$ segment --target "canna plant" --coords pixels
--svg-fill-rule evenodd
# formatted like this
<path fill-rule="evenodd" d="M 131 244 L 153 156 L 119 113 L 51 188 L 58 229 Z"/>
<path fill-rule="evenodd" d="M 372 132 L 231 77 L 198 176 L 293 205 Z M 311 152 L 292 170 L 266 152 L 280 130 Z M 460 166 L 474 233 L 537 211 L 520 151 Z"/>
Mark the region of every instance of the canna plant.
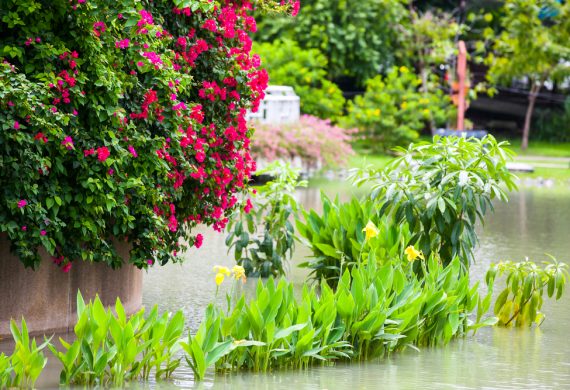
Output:
<path fill-rule="evenodd" d="M 261 372 L 285 368 L 304 368 L 314 364 L 331 364 L 340 360 L 363 360 L 383 356 L 408 347 L 444 345 L 472 330 L 496 323 L 495 317 L 483 318 L 490 305 L 491 291 L 483 298 L 479 296 L 478 283 L 470 287 L 468 274 L 460 272 L 462 262 L 456 257 L 445 267 L 435 255 L 428 258 L 411 246 L 405 250 L 408 261 L 401 258 L 379 262 L 374 251 L 370 251 L 365 259 L 361 259 L 351 268 L 346 268 L 335 289 L 323 281 L 318 288 L 304 286 L 301 296 L 296 296 L 291 282 L 270 278 L 264 283 L 259 280 L 253 297 L 247 302 L 243 294 L 236 300 L 231 309 L 225 312 L 210 304 L 205 319 L 195 336 L 189 336 L 188 343 L 183 344 L 187 362 L 194 372 L 197 380 L 202 380 L 209 367 L 214 366 L 216 370 L 249 370 Z M 371 222 L 365 229 L 365 240 L 373 240 L 378 231 Z M 412 267 L 416 261 L 423 270 L 423 276 L 418 276 Z M 476 308 L 478 313 L 470 319 Z"/>
<path fill-rule="evenodd" d="M 17 323 L 11 319 L 10 328 L 15 344 L 14 350 L 9 362 L 6 356 L 0 356 L 0 387 L 10 387 L 33 388 L 39 376 L 47 363 L 47 359 L 42 351 L 49 343 L 51 339 L 47 339 L 44 343 L 38 346 L 35 339 L 30 338 L 25 320 L 22 317 L 21 328 L 18 328 Z"/>
<path fill-rule="evenodd" d="M 249 198 L 243 209 L 239 211 L 228 225 L 228 235 L 226 239 L 228 250 L 234 249 L 234 254 L 237 264 L 244 267 L 246 275 L 263 277 L 285 275 L 285 262 L 291 258 L 295 245 L 295 230 L 290 218 L 298 213 L 298 208 L 294 193 L 297 187 L 305 187 L 307 182 L 299 179 L 299 171 L 293 168 L 287 163 L 276 161 L 263 170 L 259 171 L 257 175 L 269 175 L 273 179 L 254 191 L 253 204 Z"/>
<path fill-rule="evenodd" d="M 506 327 L 530 327 L 533 323 L 538 326 L 545 320 L 545 315 L 540 311 L 543 304 L 543 297 L 545 290 L 549 298 L 555 296 L 556 300 L 560 299 L 564 292 L 566 281 L 569 275 L 567 264 L 558 262 L 555 258 L 551 257 L 552 261 L 542 267 L 531 261 L 527 260 L 516 263 L 509 261 L 492 264 L 486 274 L 486 281 L 491 291 L 497 276 L 506 276 L 505 281 L 506 286 L 496 299 L 493 311 L 498 318 L 498 325 Z"/>
<path fill-rule="evenodd" d="M 13 384 L 13 379 L 12 375 L 13 369 L 10 361 L 10 357 L 5 355 L 4 353 L 0 353 L 0 388 L 6 388 L 15 387 L 15 384 Z"/>
<path fill-rule="evenodd" d="M 157 380 L 168 378 L 179 365 L 181 358 L 175 355 L 180 348 L 180 340 L 184 327 L 184 317 L 181 311 L 171 316 L 166 312 L 160 317 L 156 306 L 146 318 L 144 308 L 128 318 L 119 299 L 117 299 L 114 310 L 106 309 L 98 297 L 87 305 L 79 292 L 77 298 L 78 320 L 74 328 L 75 340 L 71 344 L 60 338 L 60 343 L 64 350 L 60 351 L 53 345 L 48 345 L 53 354 L 63 365 L 60 377 L 60 385 L 111 386 L 122 387 L 126 382 L 139 379 L 148 380 L 153 369 Z"/>
<path fill-rule="evenodd" d="M 404 249 L 412 237 L 407 224 L 403 223 L 398 225 L 385 218 L 380 218 L 375 208 L 374 202 L 370 200 L 360 200 L 353 198 L 350 202 L 342 203 L 337 199 L 333 201 L 321 193 L 321 199 L 323 206 L 323 213 L 319 214 L 313 210 L 303 212 L 304 221 L 297 219 L 296 225 L 302 241 L 312 252 L 311 259 L 299 265 L 311 269 L 310 275 L 317 283 L 324 279 L 330 286 L 335 287 L 346 269 L 350 269 L 359 262 L 360 257 L 366 259 L 370 253 L 374 253 L 377 260 L 389 260 L 403 257 Z M 372 239 L 366 241 L 365 224 L 367 220 L 372 223 L 378 231 Z"/>

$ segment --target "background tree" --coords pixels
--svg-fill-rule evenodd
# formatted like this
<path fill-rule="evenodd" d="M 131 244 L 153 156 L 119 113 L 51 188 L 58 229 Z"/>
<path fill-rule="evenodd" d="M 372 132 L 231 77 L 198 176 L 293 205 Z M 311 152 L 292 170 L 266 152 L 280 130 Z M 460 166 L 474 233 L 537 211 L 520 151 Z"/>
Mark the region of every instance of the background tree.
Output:
<path fill-rule="evenodd" d="M 357 85 L 363 86 L 366 79 L 373 77 L 383 70 L 387 70 L 394 62 L 396 52 L 404 37 L 401 23 L 407 15 L 407 0 L 363 0 L 358 2 L 346 0 L 304 0 L 299 14 L 295 21 L 285 18 L 262 19 L 256 39 L 263 41 L 273 41 L 277 38 L 290 38 L 296 40 L 303 49 L 317 48 L 328 58 L 327 75 L 330 80 L 337 80 L 347 77 L 355 81 Z"/>
<path fill-rule="evenodd" d="M 555 0 L 506 0 L 504 7 L 504 12 L 501 22 L 502 31 L 496 36 L 491 52 L 485 62 L 490 66 L 487 77 L 492 84 L 509 83 L 516 78 L 527 78 L 530 86 L 521 145 L 522 150 L 527 148 L 533 112 L 537 96 L 547 80 L 559 80 L 570 74 L 570 2 L 560 3 Z"/>

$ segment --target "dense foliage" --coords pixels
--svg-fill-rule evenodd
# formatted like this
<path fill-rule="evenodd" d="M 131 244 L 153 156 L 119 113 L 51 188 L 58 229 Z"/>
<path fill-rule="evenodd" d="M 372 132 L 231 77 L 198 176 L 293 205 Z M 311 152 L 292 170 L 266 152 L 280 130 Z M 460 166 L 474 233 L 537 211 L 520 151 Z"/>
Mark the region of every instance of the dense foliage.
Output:
<path fill-rule="evenodd" d="M 333 124 L 328 120 L 324 120 L 313 116 L 303 115 L 298 122 L 289 124 L 278 124 L 274 125 L 255 123 L 255 132 L 252 138 L 252 154 L 255 158 L 271 161 L 278 159 L 289 160 L 299 156 L 302 161 L 308 168 L 322 166 L 335 167 L 345 165 L 349 157 L 354 154 L 351 144 L 351 136 L 356 130 L 346 130 Z"/>
<path fill-rule="evenodd" d="M 534 140 L 554 142 L 570 142 L 570 97 L 566 97 L 562 110 L 558 109 L 537 109 L 533 122 L 533 131 L 530 135 L 530 138 Z"/>
<path fill-rule="evenodd" d="M 277 38 L 290 38 L 298 42 L 302 49 L 319 49 L 328 59 L 327 75 L 329 79 L 337 79 L 347 77 L 354 79 L 361 86 L 368 78 L 373 77 L 380 71 L 389 67 L 395 62 L 394 55 L 403 37 L 400 24 L 405 18 L 407 13 L 404 0 L 366 0 L 358 1 L 303 0 L 301 11 L 295 21 L 279 18 L 264 19 L 260 26 L 260 30 L 256 37 L 263 41 L 273 41 Z"/>
<path fill-rule="evenodd" d="M 268 71 L 271 85 L 283 85 L 292 86 L 299 97 L 302 113 L 316 116 L 323 119 L 335 119 L 343 115 L 345 100 L 339 87 L 327 79 L 327 59 L 317 48 L 301 49 L 295 40 L 284 39 L 268 43 L 254 44 L 253 52 L 260 55 L 263 67 Z"/>
<path fill-rule="evenodd" d="M 530 89 L 521 145 L 522 150 L 527 149 L 535 102 L 538 94 L 543 87 L 546 81 L 561 81 L 570 75 L 570 47 L 568 43 L 570 39 L 570 3 L 553 0 L 507 0 L 504 4 L 504 14 L 500 20 L 502 30 L 491 39 L 491 50 L 485 61 L 489 67 L 487 77 L 492 84 L 502 83 L 509 85 L 513 80 L 527 78 Z"/>
<path fill-rule="evenodd" d="M 313 270 L 309 276 L 317 282 L 325 281 L 330 287 L 335 287 L 345 271 L 349 271 L 358 264 L 360 257 L 367 259 L 372 251 L 377 260 L 383 262 L 390 260 L 402 258 L 404 254 L 404 249 L 412 237 L 406 223 L 398 225 L 378 215 L 374 202 L 370 200 L 361 200 L 354 198 L 349 202 L 343 203 L 336 199 L 332 201 L 322 194 L 323 211 L 319 213 L 313 210 L 303 212 L 303 220 L 297 219 L 297 229 L 302 241 L 311 251 L 311 259 L 299 265 Z M 376 236 L 367 240 L 364 230 L 368 223 L 372 223 L 377 229 Z"/>
<path fill-rule="evenodd" d="M 267 84 L 267 72 L 258 69 L 259 57 L 250 55 L 251 43 L 248 33 L 256 30 L 255 20 L 248 14 L 253 5 L 248 1 L 211 3 L 205 0 L 144 1 L 126 0 L 110 1 L 104 0 L 76 1 L 4 0 L 0 11 L 0 45 L 3 62 L 0 66 L 0 185 L 1 189 L 0 232 L 6 232 L 17 254 L 26 266 L 39 266 L 37 248 L 42 245 L 67 272 L 75 259 L 102 261 L 116 268 L 122 262 L 114 248 L 114 240 L 127 240 L 132 247 L 130 261 L 138 267 L 175 260 L 180 238 L 199 248 L 203 237 L 191 235 L 192 228 L 200 222 L 222 230 L 237 200 L 235 193 L 242 191 L 255 165 L 249 153 L 249 130 L 245 122 L 246 109 L 256 109 Z M 263 3 L 268 7 L 279 5 L 273 0 Z M 291 0 L 281 7 L 290 8 L 295 4 Z"/>
<path fill-rule="evenodd" d="M 435 252 L 446 265 L 456 257 L 460 258 L 466 269 L 473 262 L 473 250 L 478 241 L 475 229 L 477 221 L 484 222 L 484 217 L 488 210 L 493 210 L 492 199 L 507 201 L 507 190 L 515 190 L 514 175 L 507 170 L 506 162 L 510 160 L 513 153 L 505 147 L 506 142 L 498 142 L 490 135 L 480 140 L 455 137 L 434 137 L 434 143 L 422 142 L 410 145 L 408 149 L 400 148 L 401 156 L 395 159 L 383 170 L 377 170 L 372 167 L 363 169 L 354 173 L 353 178 L 358 185 L 368 184 L 373 187 L 369 197 L 377 203 L 380 216 L 388 218 L 395 224 L 407 223 L 412 234 L 409 244 L 419 247 L 427 256 Z"/>
<path fill-rule="evenodd" d="M 295 295 L 292 282 L 268 280 L 265 284 L 259 281 L 253 298 L 247 301 L 242 294 L 227 313 L 213 305 L 207 308 L 205 320 L 198 330 L 199 342 L 192 343 L 192 349 L 187 348 L 191 365 L 204 367 L 202 378 L 208 363 L 216 366 L 218 370 L 249 370 L 265 372 L 281 368 L 303 368 L 316 363 L 331 363 L 344 360 L 363 360 L 381 357 L 410 346 L 424 346 L 445 345 L 451 340 L 479 327 L 494 324 L 496 318 L 483 319 L 482 315 L 487 311 L 491 298 L 480 299 L 477 285 L 470 286 L 468 274 L 458 277 L 459 261 L 455 261 L 445 268 L 434 258 L 428 261 L 418 259 L 426 270 L 426 279 L 417 279 L 407 261 L 399 259 L 380 265 L 372 253 L 367 261 L 349 271 L 345 271 L 335 291 L 324 282 L 318 294 L 316 288 L 304 288 L 300 299 Z M 476 308 L 480 309 L 472 321 L 469 316 Z"/>
<path fill-rule="evenodd" d="M 422 81 L 415 73 L 406 67 L 392 67 L 385 77 L 377 76 L 367 81 L 364 95 L 358 96 L 348 104 L 348 116 L 344 122 L 346 126 L 358 128 L 363 139 L 363 145 L 368 148 L 385 151 L 393 146 L 405 144 L 418 138 L 420 132 L 429 122 L 438 125 L 445 124 L 448 117 L 451 104 L 450 98 L 439 89 L 421 92 L 420 88 Z"/>

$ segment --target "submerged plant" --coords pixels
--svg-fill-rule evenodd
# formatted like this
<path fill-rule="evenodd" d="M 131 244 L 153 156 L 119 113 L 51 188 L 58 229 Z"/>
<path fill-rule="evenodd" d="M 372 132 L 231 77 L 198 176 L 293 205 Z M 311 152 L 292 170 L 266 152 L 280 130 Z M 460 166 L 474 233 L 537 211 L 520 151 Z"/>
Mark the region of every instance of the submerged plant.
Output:
<path fill-rule="evenodd" d="M 295 245 L 293 225 L 289 219 L 298 213 L 297 203 L 293 196 L 297 187 L 303 187 L 307 185 L 306 181 L 299 180 L 299 172 L 286 163 L 277 161 L 269 165 L 266 169 L 259 171 L 257 175 L 269 175 L 273 179 L 264 185 L 256 188 L 254 192 L 253 203 L 248 199 L 244 209 L 234 216 L 228 226 L 228 235 L 225 242 L 229 250 L 234 249 L 235 259 L 239 265 L 244 267 L 246 275 L 267 277 L 271 275 L 276 276 L 285 274 L 285 262 L 291 258 Z"/>
<path fill-rule="evenodd" d="M 533 323 L 539 326 L 545 320 L 545 315 L 540 311 L 543 304 L 543 297 L 545 290 L 549 298 L 555 296 L 556 300 L 560 299 L 564 291 L 566 282 L 569 275 L 567 264 L 558 262 L 553 256 L 551 262 L 546 262 L 544 268 L 529 260 L 517 263 L 508 261 L 491 264 L 486 276 L 487 285 L 492 289 L 497 276 L 506 276 L 505 282 L 506 286 L 496 299 L 493 311 L 498 318 L 498 325 L 508 327 L 530 327 Z"/>

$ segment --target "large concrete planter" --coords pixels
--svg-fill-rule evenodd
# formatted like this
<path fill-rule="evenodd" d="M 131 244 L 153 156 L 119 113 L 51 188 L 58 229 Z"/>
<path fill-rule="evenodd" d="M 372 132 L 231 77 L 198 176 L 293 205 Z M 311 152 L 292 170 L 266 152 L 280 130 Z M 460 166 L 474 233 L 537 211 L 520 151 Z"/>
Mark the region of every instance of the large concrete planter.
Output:
<path fill-rule="evenodd" d="M 10 253 L 10 244 L 5 235 L 0 233 L 0 337 L 8 335 L 10 319 L 13 318 L 19 321 L 22 316 L 26 319 L 29 330 L 35 334 L 70 331 L 73 327 L 76 319 L 76 297 L 78 289 L 86 300 L 93 299 L 97 293 L 105 305 L 112 305 L 119 296 L 127 312 L 132 313 L 139 309 L 142 303 L 142 271 L 128 264 L 116 271 L 103 264 L 95 264 L 78 261 L 74 262 L 71 270 L 67 273 L 63 273 L 60 268 L 54 265 L 49 255 L 41 249 L 42 262 L 38 270 L 34 271 L 24 267 L 17 257 Z M 124 259 L 128 259 L 128 245 L 124 243 L 117 243 L 116 248 Z"/>

